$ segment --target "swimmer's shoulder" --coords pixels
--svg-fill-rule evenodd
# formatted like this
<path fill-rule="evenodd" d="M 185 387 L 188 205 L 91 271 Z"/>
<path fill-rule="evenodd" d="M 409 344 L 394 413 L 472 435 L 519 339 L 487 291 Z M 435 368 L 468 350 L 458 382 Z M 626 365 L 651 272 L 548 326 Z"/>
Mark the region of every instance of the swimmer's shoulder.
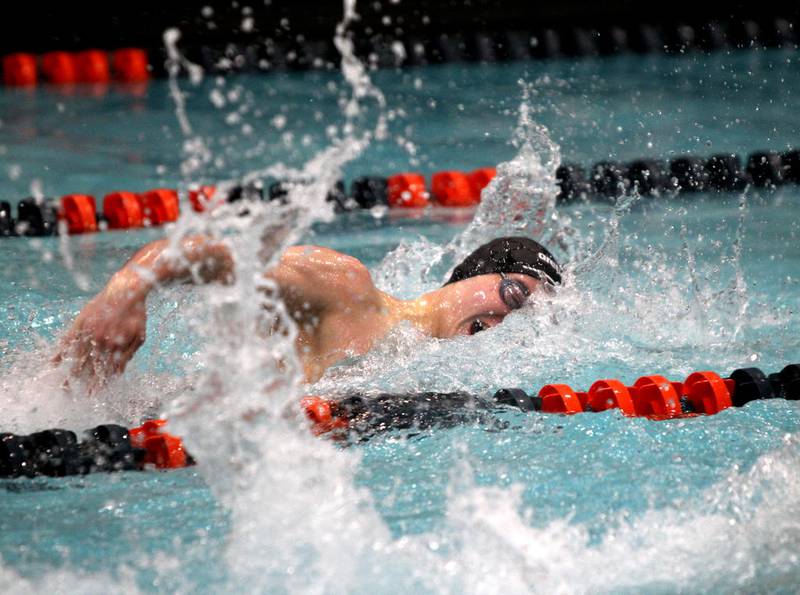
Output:
<path fill-rule="evenodd" d="M 365 294 L 376 290 L 368 268 L 357 258 L 326 247 L 311 245 L 290 247 L 285 253 L 280 266 L 289 268 L 298 282 L 302 276 L 305 285 L 313 283 L 315 292 L 325 292 L 330 299 L 340 299 L 355 296 L 363 299 Z"/>
<path fill-rule="evenodd" d="M 361 261 L 354 257 L 323 246 L 308 245 L 290 247 L 286 252 L 284 257 L 291 266 L 310 272 L 327 275 L 343 275 L 350 280 L 372 280 L 369 271 Z"/>

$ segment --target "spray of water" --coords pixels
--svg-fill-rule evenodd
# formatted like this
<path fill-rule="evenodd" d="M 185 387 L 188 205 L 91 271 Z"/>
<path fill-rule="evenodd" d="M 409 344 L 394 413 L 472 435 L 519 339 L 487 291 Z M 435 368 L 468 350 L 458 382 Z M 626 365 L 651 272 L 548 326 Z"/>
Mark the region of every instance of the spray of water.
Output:
<path fill-rule="evenodd" d="M 335 40 L 342 55 L 342 71 L 352 93 L 342 101 L 346 122 L 342 135 L 298 170 L 277 163 L 246 176 L 246 180 L 273 175 L 293 180 L 288 204 L 248 204 L 245 217 L 237 205 L 225 205 L 203 216 L 186 213 L 170 233 L 173 249 L 184 236 L 198 232 L 227 241 L 236 262 L 235 285 L 200 288 L 200 298 L 186 305 L 189 319 L 203 346 L 186 375 L 189 387 L 176 388 L 166 407 L 172 430 L 185 436 L 189 450 L 201 461 L 199 471 L 231 516 L 231 530 L 225 556 L 230 573 L 229 590 L 329 592 L 554 592 L 673 587 L 689 588 L 700 578 L 721 589 L 746 588 L 757 574 L 725 573 L 728 560 L 751 556 L 754 564 L 796 565 L 797 527 L 783 522 L 776 540 L 776 515 L 797 519 L 798 485 L 791 472 L 800 460 L 797 441 L 788 438 L 782 452 L 761 456 L 750 472 L 733 471 L 729 479 L 707 491 L 703 510 L 648 513 L 631 524 L 621 515 L 600 543 L 593 543 L 586 529 L 562 519 L 536 527 L 536 509 L 523 509 L 520 488 L 481 487 L 474 479 L 466 453 L 452 472 L 444 527 L 417 536 L 394 538 L 377 512 L 369 492 L 356 486 L 359 453 L 312 437 L 293 406 L 304 390 L 294 348 L 295 325 L 262 275 L 285 247 L 299 240 L 314 221 L 332 217 L 325 195 L 345 164 L 386 134 L 385 101 L 354 54 L 347 28 L 355 17 L 355 3 L 347 0 Z M 535 385 L 554 378 L 541 378 L 541 361 L 564 375 L 593 375 L 600 365 L 663 368 L 665 355 L 712 346 L 718 359 L 741 359 L 728 315 L 732 312 L 741 320 L 749 304 L 738 272 L 732 309 L 723 308 L 690 258 L 687 274 L 694 289 L 686 295 L 674 293 L 674 268 L 655 250 L 626 244 L 617 224 L 628 204 L 613 214 L 598 247 L 572 239 L 567 220 L 555 211 L 557 147 L 530 113 L 535 89 L 523 84 L 514 160 L 499 166 L 497 177 L 484 192 L 482 205 L 466 230 L 445 247 L 424 241 L 400 245 L 374 272 L 379 284 L 386 289 L 414 293 L 436 286 L 457 258 L 496 235 L 523 234 L 555 241 L 572 261 L 563 292 L 511 314 L 503 325 L 472 338 L 444 342 L 421 337 L 412 327 L 399 326 L 371 352 L 332 370 L 313 390 L 334 393 L 344 390 L 487 390 L 508 384 Z M 61 580 L 92 590 L 96 580 L 53 572 L 28 590 L 42 590 Z M 170 70 L 176 113 L 184 135 L 194 137 L 174 71 Z M 186 144 L 186 176 L 207 164 L 200 143 Z M 649 562 L 664 550 L 681 552 L 675 564 L 654 568 Z M 754 504 L 765 490 L 785 505 L 759 508 Z M 181 63 L 174 32 L 165 36 L 173 64 Z M 135 400 L 121 380 L 108 391 Z M 39 374 L 56 395 L 59 377 Z M 0 586 L 20 577 L 0 568 Z M 613 275 L 624 289 L 614 296 L 607 288 Z M 741 249 L 735 246 L 729 265 L 736 269 Z M 29 422 L 34 419 L 28 407 L 17 414 Z M 132 420 L 138 413 L 127 409 L 116 414 Z M 373 122 L 366 102 L 379 110 Z M 653 334 L 662 337 L 658 350 L 653 347 Z M 724 555 L 710 558 L 709 550 L 720 550 Z M 57 408 L 73 408 L 67 400 Z"/>
<path fill-rule="evenodd" d="M 436 288 L 459 261 L 481 244 L 500 236 L 519 235 L 535 238 L 547 243 L 560 245 L 566 253 L 571 253 L 573 246 L 563 241 L 570 236 L 569 224 L 558 217 L 555 206 L 558 189 L 556 185 L 555 171 L 560 163 L 560 149 L 552 140 L 547 129 L 535 120 L 532 106 L 536 93 L 535 85 L 520 80 L 521 98 L 512 143 L 518 151 L 514 158 L 497 166 L 497 175 L 482 192 L 481 202 L 466 229 L 445 246 L 422 240 L 410 243 L 404 242 L 396 249 L 388 254 L 374 272 L 376 285 L 385 291 L 401 297 L 408 298 Z"/>
<path fill-rule="evenodd" d="M 388 541 L 388 532 L 369 503 L 369 496 L 354 485 L 357 457 L 314 439 L 294 411 L 301 392 L 301 369 L 294 349 L 295 325 L 281 303 L 268 296 L 278 294 L 262 272 L 275 263 L 283 248 L 298 241 L 314 220 L 331 218 L 331 206 L 324 201 L 327 191 L 340 176 L 342 166 L 362 152 L 372 139 L 384 135 L 383 98 L 354 54 L 346 28 L 355 15 L 353 2 L 345 2 L 345 17 L 337 29 L 336 44 L 342 54 L 342 71 L 353 92 L 345 104 L 345 135 L 308 162 L 300 172 L 281 171 L 294 179 L 287 204 L 248 204 L 246 217 L 235 217 L 236 208 L 217 209 L 212 216 L 185 220 L 172 236 L 200 232 L 227 240 L 236 264 L 236 283 L 228 288 L 212 288 L 190 315 L 197 333 L 206 340 L 201 359 L 206 363 L 202 372 L 194 376 L 195 390 L 171 404 L 168 414 L 176 431 L 185 436 L 189 448 L 203 462 L 202 473 L 215 494 L 231 511 L 233 527 L 227 559 L 236 583 L 269 585 L 281 589 L 325 592 L 334 584 L 355 582 L 367 569 L 368 552 Z M 367 97 L 375 100 L 380 112 L 375 123 L 367 126 L 360 105 Z M 349 552 L 342 549 L 340 543 L 349 543 Z"/>
<path fill-rule="evenodd" d="M 294 324 L 281 305 L 266 296 L 274 293 L 261 275 L 285 247 L 299 239 L 314 220 L 331 217 L 324 193 L 339 176 L 342 165 L 359 154 L 373 140 L 386 136 L 385 100 L 355 56 L 347 28 L 355 16 L 355 4 L 348 0 L 334 40 L 342 55 L 342 72 L 352 91 L 342 103 L 345 118 L 344 135 L 297 172 L 275 164 L 246 178 L 279 173 L 293 180 L 288 204 L 249 204 L 247 217 L 233 217 L 234 207 L 218 208 L 212 217 L 185 218 L 171 237 L 200 232 L 227 240 L 236 261 L 236 283 L 228 288 L 211 288 L 190 314 L 196 331 L 203 339 L 203 372 L 194 375 L 194 390 L 172 403 L 168 411 L 174 429 L 186 437 L 189 449 L 202 461 L 202 473 L 217 496 L 232 512 L 233 528 L 226 559 L 236 582 L 326 592 L 335 584 L 345 589 L 387 580 L 387 587 L 414 567 L 420 554 L 415 544 L 409 557 L 405 544 L 394 542 L 370 501 L 370 495 L 354 486 L 358 455 L 312 438 L 291 407 L 301 393 L 300 367 L 293 349 Z M 482 204 L 469 228 L 447 247 L 425 246 L 447 264 L 485 240 L 503 234 L 542 235 L 557 226 L 554 210 L 556 191 L 554 173 L 559 160 L 558 149 L 530 112 L 532 88 L 522 83 L 523 97 L 516 136 L 517 158 L 499 167 L 498 176 L 485 191 Z M 401 326 L 368 357 L 381 359 L 386 351 L 403 353 L 402 345 L 419 340 L 412 329 Z M 374 124 L 366 125 L 365 101 L 373 102 L 378 112 Z M 390 571 L 386 578 L 376 575 L 374 559 L 383 559 Z M 439 580 L 413 571 L 411 575 L 435 589 Z M 412 262 L 396 254 L 387 258 L 387 263 Z M 276 326 L 286 331 L 279 333 L 264 332 Z M 430 267 L 421 278 L 431 277 L 434 267 Z M 408 280 L 408 275 L 383 275 Z M 346 553 L 339 545 L 348 543 Z"/>

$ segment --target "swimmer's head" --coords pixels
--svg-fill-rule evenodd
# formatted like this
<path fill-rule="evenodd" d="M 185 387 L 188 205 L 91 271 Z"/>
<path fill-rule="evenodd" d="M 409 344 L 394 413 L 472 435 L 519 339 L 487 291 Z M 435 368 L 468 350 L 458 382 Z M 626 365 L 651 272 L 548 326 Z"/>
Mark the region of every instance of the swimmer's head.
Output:
<path fill-rule="evenodd" d="M 551 253 L 536 241 L 523 237 L 503 237 L 484 244 L 469 255 L 456 267 L 443 287 L 427 296 L 435 305 L 437 323 L 435 334 L 440 337 L 474 334 L 500 323 L 511 311 L 521 308 L 535 293 L 543 290 L 551 291 L 561 283 L 561 268 Z"/>
<path fill-rule="evenodd" d="M 517 273 L 527 275 L 552 286 L 561 284 L 561 268 L 551 253 L 539 243 L 529 238 L 519 236 L 498 238 L 479 247 L 463 260 L 453 271 L 446 285 L 480 275 Z"/>

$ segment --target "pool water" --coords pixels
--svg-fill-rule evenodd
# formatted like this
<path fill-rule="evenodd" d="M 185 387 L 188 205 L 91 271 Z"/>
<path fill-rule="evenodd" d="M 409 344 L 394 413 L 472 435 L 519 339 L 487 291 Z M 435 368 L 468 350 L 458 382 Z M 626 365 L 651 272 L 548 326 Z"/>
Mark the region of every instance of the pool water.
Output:
<path fill-rule="evenodd" d="M 125 375 L 93 398 L 60 390 L 63 378 L 46 363 L 58 336 L 82 306 L 141 244 L 164 235 L 159 229 L 78 237 L 3 240 L 0 299 L 6 306 L 0 329 L 2 429 L 21 432 L 53 426 L 80 429 L 101 422 L 136 423 L 143 416 L 165 411 L 173 415 L 201 465 L 186 470 L 0 481 L 0 586 L 5 591 L 400 592 L 794 592 L 800 576 L 800 480 L 800 409 L 794 401 L 761 401 L 708 418 L 655 422 L 607 413 L 560 417 L 508 412 L 465 426 L 410 433 L 388 433 L 363 443 L 331 444 L 275 414 L 248 424 L 201 395 L 208 370 L 239 376 L 238 387 L 220 401 L 235 410 L 231 396 L 258 395 L 261 377 L 247 367 L 251 360 L 222 341 L 197 319 L 231 295 L 216 287 L 166 289 L 151 298 L 147 341 Z M 618 377 L 627 382 L 654 372 L 681 381 L 690 371 L 758 366 L 770 373 L 799 360 L 800 189 L 788 186 L 773 192 L 665 196 L 620 203 L 561 204 L 538 226 L 569 268 L 567 284 L 555 298 L 509 316 L 503 325 L 468 339 L 435 342 L 400 327 L 370 353 L 334 367 L 313 392 L 463 390 L 486 395 L 505 385 L 532 389 L 557 380 L 584 389 L 597 378 Z M 796 54 L 777 50 L 674 57 L 635 57 L 480 66 L 442 66 L 372 73 L 386 98 L 389 133 L 343 167 L 344 178 L 409 170 L 469 169 L 527 156 L 514 139 L 525 86 L 533 119 L 546 126 L 565 160 L 579 161 L 789 148 L 798 138 Z M 192 134 L 203 139 L 205 149 L 186 148 L 166 82 L 153 82 L 145 89 L 0 91 L 0 147 L 8 164 L 0 188 L 4 197 L 20 198 L 39 188 L 46 195 L 145 188 L 233 178 L 278 163 L 297 169 L 344 132 L 339 100 L 346 89 L 337 73 L 290 74 L 183 82 Z M 367 263 L 380 287 L 407 298 L 439 284 L 449 261 L 445 246 L 468 227 L 464 215 L 444 210 L 409 214 L 360 212 L 313 224 L 302 239 L 351 253 Z M 360 126 L 378 111 L 370 104 L 354 122 Z M 496 230 L 489 226 L 468 233 L 489 238 Z M 184 404 L 198 398 L 199 415 Z M 228 361 L 208 360 L 221 349 Z"/>

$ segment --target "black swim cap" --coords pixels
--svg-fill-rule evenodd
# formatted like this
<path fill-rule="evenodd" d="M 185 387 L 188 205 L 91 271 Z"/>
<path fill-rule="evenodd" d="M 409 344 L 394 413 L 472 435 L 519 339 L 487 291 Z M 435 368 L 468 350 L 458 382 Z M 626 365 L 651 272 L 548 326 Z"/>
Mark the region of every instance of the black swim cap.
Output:
<path fill-rule="evenodd" d="M 542 281 L 555 285 L 561 283 L 561 268 L 551 253 L 539 243 L 526 237 L 502 237 L 491 241 L 479 247 L 468 256 L 454 269 L 451 276 L 445 285 L 480 275 L 502 273 L 514 273 L 525 274 Z"/>

